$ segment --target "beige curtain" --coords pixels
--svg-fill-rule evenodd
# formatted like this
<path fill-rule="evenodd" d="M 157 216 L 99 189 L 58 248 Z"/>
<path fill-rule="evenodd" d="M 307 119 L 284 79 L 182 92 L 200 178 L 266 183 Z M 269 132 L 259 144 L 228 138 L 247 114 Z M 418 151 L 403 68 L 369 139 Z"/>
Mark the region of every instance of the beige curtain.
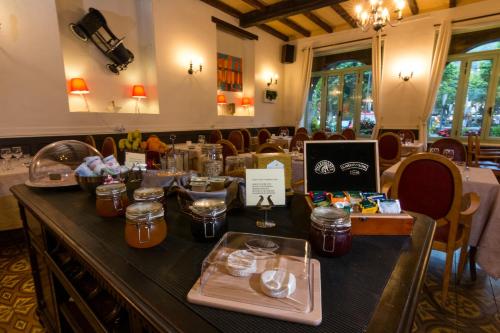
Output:
<path fill-rule="evenodd" d="M 451 37 L 452 29 L 450 20 L 444 20 L 441 24 L 438 34 L 433 54 L 431 66 L 430 78 L 430 82 L 428 90 L 427 97 L 423 111 L 420 117 L 419 131 L 421 140 L 426 148 L 427 140 L 427 125 L 429 117 L 432 112 L 435 102 L 448 56 L 449 48 Z"/>
<path fill-rule="evenodd" d="M 375 35 L 372 39 L 372 95 L 371 95 L 373 102 L 372 101 L 373 110 L 375 115 L 376 123 L 375 127 L 372 133 L 372 138 L 378 138 L 378 131 L 380 130 L 383 117 L 383 113 L 380 107 L 380 91 L 381 87 L 382 65 L 382 37 L 380 33 Z"/>
<path fill-rule="evenodd" d="M 311 76 L 312 65 L 314 53 L 312 46 L 306 46 L 302 52 L 302 57 L 300 67 L 299 77 L 296 78 L 297 85 L 296 88 L 296 99 L 293 117 L 293 122 L 296 127 L 300 127 L 302 125 L 303 116 L 306 109 L 307 102 L 310 84 Z"/>

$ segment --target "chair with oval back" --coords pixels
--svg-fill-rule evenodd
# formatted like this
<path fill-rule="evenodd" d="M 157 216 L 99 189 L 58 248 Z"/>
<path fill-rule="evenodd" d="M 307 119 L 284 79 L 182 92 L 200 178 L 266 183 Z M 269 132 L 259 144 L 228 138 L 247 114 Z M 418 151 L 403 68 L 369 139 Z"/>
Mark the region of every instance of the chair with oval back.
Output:
<path fill-rule="evenodd" d="M 437 226 L 433 241 L 432 248 L 446 253 L 445 269 L 443 275 L 442 298 L 444 303 L 447 297 L 449 282 L 452 269 L 453 256 L 455 251 L 460 248 L 460 259 L 457 274 L 458 282 L 465 266 L 471 220 L 479 205 L 479 196 L 475 193 L 469 193 L 463 197 L 469 206 L 462 210 L 462 178 L 459 170 L 455 164 L 443 156 L 429 153 L 411 155 L 402 162 L 396 173 L 393 184 L 390 189 L 390 197 L 399 200 L 403 210 L 424 214 L 437 221 Z"/>
<path fill-rule="evenodd" d="M 228 137 L 228 141 L 230 141 L 236 148 L 238 152 L 239 153 L 243 153 L 245 150 L 244 142 L 244 138 L 242 132 L 239 130 L 233 130 L 229 133 Z"/>
<path fill-rule="evenodd" d="M 356 138 L 356 134 L 354 130 L 355 129 L 349 128 L 345 128 L 342 132 L 341 134 L 348 140 L 355 140 Z"/>
<path fill-rule="evenodd" d="M 402 136 L 405 143 L 406 142 L 412 142 L 412 144 L 415 140 L 415 134 L 412 130 L 408 129 L 402 129 L 398 131 L 398 135 Z"/>
<path fill-rule="evenodd" d="M 103 142 L 101 150 L 101 154 L 105 157 L 112 155 L 114 155 L 115 158 L 117 158 L 117 147 L 115 141 L 113 137 L 106 137 Z"/>
<path fill-rule="evenodd" d="M 222 135 L 221 131 L 217 129 L 215 129 L 211 131 L 209 138 L 209 143 L 215 144 L 213 143 L 215 143 L 223 138 Z"/>
<path fill-rule="evenodd" d="M 268 142 L 267 141 L 270 137 L 271 139 L 271 133 L 266 129 L 260 129 L 257 136 L 258 138 L 259 145 L 261 145 Z"/>
<path fill-rule="evenodd" d="M 243 136 L 244 142 L 244 150 L 245 152 L 249 152 L 250 150 L 251 138 L 251 134 L 249 130 L 245 128 L 240 129 L 240 130 Z"/>
<path fill-rule="evenodd" d="M 442 138 L 431 144 L 430 148 L 439 148 L 441 155 L 444 149 L 453 149 L 454 153 L 453 161 L 458 161 L 467 162 L 467 152 L 465 147 L 459 140 L 452 138 Z"/>
<path fill-rule="evenodd" d="M 298 128 L 295 132 L 295 134 L 302 133 L 306 134 L 307 136 L 308 134 L 308 130 L 306 128 L 302 127 Z"/>
<path fill-rule="evenodd" d="M 286 136 L 289 136 L 289 131 L 288 127 L 280 127 L 278 131 L 278 134 L 281 135 L 281 133 L 284 133 L 282 132 L 286 133 Z"/>
<path fill-rule="evenodd" d="M 93 136 L 91 135 L 87 135 L 87 137 L 86 135 L 82 141 L 91 146 L 95 148 L 96 148 L 96 144 Z"/>
<path fill-rule="evenodd" d="M 299 132 L 294 135 L 290 143 L 289 148 L 291 150 L 293 150 L 296 145 L 298 141 L 302 141 L 302 142 L 310 140 L 309 136 L 306 134 L 302 132 Z M 303 151 L 303 148 L 299 150 Z"/>
<path fill-rule="evenodd" d="M 316 131 L 318 132 L 313 133 L 312 138 L 312 140 L 327 140 L 328 137 L 327 136 L 325 132 L 321 131 Z"/>
<path fill-rule="evenodd" d="M 330 135 L 327 139 L 328 140 L 347 140 L 347 137 L 342 134 L 336 133 L 334 133 Z"/>
<path fill-rule="evenodd" d="M 224 139 L 221 139 L 216 142 L 216 144 L 220 144 L 222 146 L 223 164 L 223 170 L 225 170 L 225 161 L 227 156 L 237 156 L 238 152 L 235 146 L 228 140 Z"/>
<path fill-rule="evenodd" d="M 394 133 L 390 132 L 386 132 L 379 137 L 378 142 L 379 158 L 380 174 L 387 169 L 401 160 L 401 140 L 399 136 Z"/>
<path fill-rule="evenodd" d="M 267 143 L 260 145 L 257 150 L 256 153 L 284 153 L 284 151 L 279 145 L 271 143 Z"/>

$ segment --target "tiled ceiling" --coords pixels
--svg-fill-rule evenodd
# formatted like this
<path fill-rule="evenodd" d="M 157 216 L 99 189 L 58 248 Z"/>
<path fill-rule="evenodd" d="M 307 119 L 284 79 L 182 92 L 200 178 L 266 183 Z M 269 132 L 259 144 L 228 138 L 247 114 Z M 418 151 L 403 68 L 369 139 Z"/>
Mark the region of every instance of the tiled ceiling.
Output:
<path fill-rule="evenodd" d="M 268 32 L 285 41 L 300 38 L 355 28 L 354 15 L 354 7 L 358 4 L 368 4 L 369 0 L 236 0 L 200 0 L 206 3 L 240 19 L 240 28 L 246 28 L 256 26 Z M 403 12 L 403 17 L 459 6 L 482 1 L 484 0 L 406 0 L 406 5 Z M 383 1 L 389 8 L 393 8 L 393 0 Z"/>

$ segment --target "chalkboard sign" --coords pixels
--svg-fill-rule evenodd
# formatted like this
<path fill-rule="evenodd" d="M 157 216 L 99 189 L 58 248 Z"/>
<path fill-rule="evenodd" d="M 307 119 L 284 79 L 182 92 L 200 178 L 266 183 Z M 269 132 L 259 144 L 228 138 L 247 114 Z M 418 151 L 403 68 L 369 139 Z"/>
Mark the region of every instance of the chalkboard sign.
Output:
<path fill-rule="evenodd" d="M 304 173 L 305 189 L 306 193 L 310 191 L 352 191 L 375 192 L 379 192 L 379 175 L 378 152 L 378 145 L 376 140 L 340 140 L 336 141 L 304 141 Z"/>

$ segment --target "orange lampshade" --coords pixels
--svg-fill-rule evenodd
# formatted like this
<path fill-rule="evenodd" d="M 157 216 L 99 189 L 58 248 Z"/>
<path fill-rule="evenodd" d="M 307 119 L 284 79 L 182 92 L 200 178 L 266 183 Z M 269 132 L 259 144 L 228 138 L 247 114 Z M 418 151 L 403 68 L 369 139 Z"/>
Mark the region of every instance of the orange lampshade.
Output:
<path fill-rule="evenodd" d="M 144 87 L 143 85 L 134 85 L 132 91 L 132 97 L 139 98 L 147 98 Z"/>
<path fill-rule="evenodd" d="M 242 100 L 242 101 L 241 105 L 244 106 L 248 106 L 252 105 L 252 103 L 251 98 L 247 97 L 243 97 Z"/>
<path fill-rule="evenodd" d="M 70 81 L 70 93 L 73 94 L 88 94 L 89 92 L 89 90 L 83 78 L 72 78 Z"/>
<path fill-rule="evenodd" d="M 226 96 L 224 95 L 217 95 L 217 104 L 227 104 Z"/>

